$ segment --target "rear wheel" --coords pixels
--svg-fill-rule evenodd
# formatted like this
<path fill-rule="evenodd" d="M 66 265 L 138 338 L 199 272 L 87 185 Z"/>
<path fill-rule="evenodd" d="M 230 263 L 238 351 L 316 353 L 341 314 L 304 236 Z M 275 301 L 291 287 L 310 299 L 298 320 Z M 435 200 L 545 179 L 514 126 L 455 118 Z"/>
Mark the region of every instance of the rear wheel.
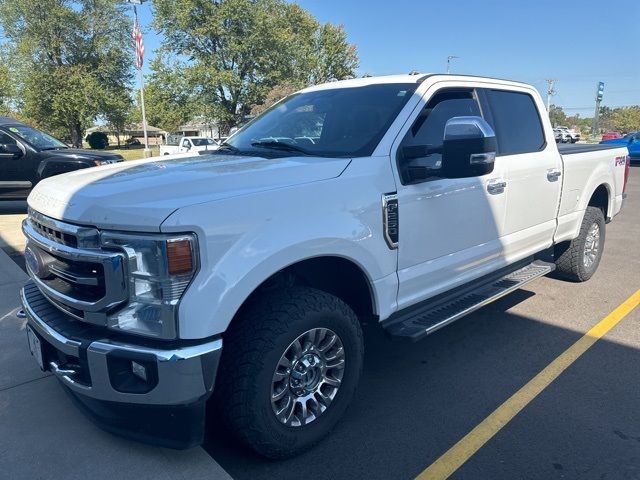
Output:
<path fill-rule="evenodd" d="M 579 236 L 568 243 L 556 247 L 556 262 L 557 272 L 560 276 L 573 281 L 580 282 L 588 280 L 596 271 L 600 262 L 605 242 L 605 219 L 602 210 L 596 207 L 587 207 L 580 230 Z"/>
<path fill-rule="evenodd" d="M 310 447 L 324 437 L 335 425 L 347 407 L 353 395 L 361 373 L 363 356 L 362 332 L 356 316 L 350 308 L 338 298 L 324 292 L 310 288 L 294 287 L 290 291 L 259 297 L 242 313 L 225 337 L 222 361 L 215 393 L 217 403 L 222 411 L 222 419 L 240 440 L 259 454 L 273 459 L 290 456 Z"/>

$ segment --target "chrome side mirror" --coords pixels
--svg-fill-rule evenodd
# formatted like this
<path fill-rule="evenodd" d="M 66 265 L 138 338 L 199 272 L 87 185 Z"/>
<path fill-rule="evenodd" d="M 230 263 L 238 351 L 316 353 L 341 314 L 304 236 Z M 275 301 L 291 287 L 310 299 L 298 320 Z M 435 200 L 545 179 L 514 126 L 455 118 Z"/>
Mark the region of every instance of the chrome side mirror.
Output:
<path fill-rule="evenodd" d="M 445 125 L 442 160 L 442 173 L 445 178 L 462 178 L 479 176 L 487 174 L 493 171 L 497 148 L 497 143 L 495 133 L 491 127 L 483 118 L 476 116 L 463 116 L 450 118 Z"/>

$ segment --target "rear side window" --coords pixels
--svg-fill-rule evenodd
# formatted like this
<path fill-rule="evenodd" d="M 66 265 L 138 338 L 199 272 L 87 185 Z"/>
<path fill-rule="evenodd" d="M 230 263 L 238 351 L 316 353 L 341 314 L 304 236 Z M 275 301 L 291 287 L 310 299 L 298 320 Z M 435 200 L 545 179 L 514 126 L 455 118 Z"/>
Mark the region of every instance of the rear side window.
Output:
<path fill-rule="evenodd" d="M 542 150 L 545 144 L 545 139 L 541 121 L 534 100 L 529 94 L 509 91 L 495 90 L 488 90 L 487 95 L 492 115 L 493 125 L 496 135 L 499 155 L 509 155 L 536 152 Z"/>

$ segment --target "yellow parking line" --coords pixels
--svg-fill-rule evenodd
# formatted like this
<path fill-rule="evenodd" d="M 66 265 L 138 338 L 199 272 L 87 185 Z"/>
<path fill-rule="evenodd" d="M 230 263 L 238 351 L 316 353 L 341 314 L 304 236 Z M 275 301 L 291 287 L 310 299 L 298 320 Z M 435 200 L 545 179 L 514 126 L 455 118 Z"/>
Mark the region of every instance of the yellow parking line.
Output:
<path fill-rule="evenodd" d="M 518 391 L 501 405 L 417 477 L 418 480 L 426 480 L 445 479 L 449 477 L 507 424 L 567 368 L 572 364 L 600 338 L 608 332 L 640 303 L 640 290 L 638 290 L 553 361 Z"/>

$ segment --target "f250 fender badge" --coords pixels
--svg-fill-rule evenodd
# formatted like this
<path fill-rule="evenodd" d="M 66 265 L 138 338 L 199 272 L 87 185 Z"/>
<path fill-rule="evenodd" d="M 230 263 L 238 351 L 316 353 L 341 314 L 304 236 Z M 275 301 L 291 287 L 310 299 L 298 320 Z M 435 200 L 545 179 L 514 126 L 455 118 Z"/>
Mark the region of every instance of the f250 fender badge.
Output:
<path fill-rule="evenodd" d="M 390 249 L 394 249 L 398 248 L 399 236 L 399 221 L 398 200 L 396 192 L 382 195 L 383 225 L 385 239 Z"/>

